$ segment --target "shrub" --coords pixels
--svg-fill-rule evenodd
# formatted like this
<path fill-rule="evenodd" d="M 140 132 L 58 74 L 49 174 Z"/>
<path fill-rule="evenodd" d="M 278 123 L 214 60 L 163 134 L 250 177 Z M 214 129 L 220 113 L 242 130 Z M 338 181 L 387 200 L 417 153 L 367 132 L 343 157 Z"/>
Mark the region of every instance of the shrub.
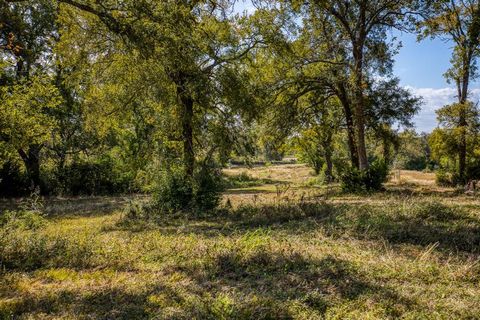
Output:
<path fill-rule="evenodd" d="M 154 196 L 154 207 L 163 213 L 172 213 L 180 211 L 208 211 L 217 207 L 220 201 L 223 185 L 220 170 L 204 167 L 195 172 L 193 178 L 186 177 L 182 169 L 180 168 L 171 169 L 163 173 L 160 178 Z"/>
<path fill-rule="evenodd" d="M 466 170 L 466 174 L 467 180 L 479 180 L 480 178 L 480 161 L 476 160 L 468 165 Z"/>
<path fill-rule="evenodd" d="M 387 164 L 383 161 L 378 160 L 373 162 L 367 170 L 360 170 L 356 168 L 352 167 L 346 170 L 340 177 L 342 190 L 345 192 L 349 192 L 356 193 L 377 191 L 382 190 L 384 184 L 388 179 L 389 169 Z"/>
<path fill-rule="evenodd" d="M 243 188 L 259 186 L 265 184 L 271 184 L 274 182 L 269 179 L 265 179 L 255 178 L 250 175 L 245 171 L 237 175 L 224 175 L 222 184 L 225 189 L 232 188 Z"/>
<path fill-rule="evenodd" d="M 436 172 L 436 181 L 437 185 L 442 186 L 451 186 L 454 184 L 453 179 L 453 174 L 444 169 L 438 169 Z"/>
<path fill-rule="evenodd" d="M 20 196 L 27 195 L 30 188 L 29 184 L 29 180 L 26 174 L 21 170 L 19 165 L 15 163 L 10 162 L 6 162 L 0 169 L 0 196 L 7 197 Z"/>
<path fill-rule="evenodd" d="M 194 193 L 194 207 L 199 210 L 205 211 L 209 211 L 215 209 L 219 205 L 221 198 L 221 192 L 223 191 L 222 176 L 220 170 L 203 167 L 199 171 L 195 176 L 193 189 Z"/>
<path fill-rule="evenodd" d="M 107 156 L 106 158 L 91 162 L 83 161 L 74 162 L 56 172 L 55 179 L 59 182 L 53 188 L 58 193 L 62 193 L 72 195 L 106 195 L 126 193 L 132 190 L 133 178 L 122 174 L 116 170 L 114 161 Z"/>
<path fill-rule="evenodd" d="M 190 208 L 192 204 L 193 194 L 193 181 L 185 177 L 182 170 L 178 169 L 174 169 L 165 172 L 161 175 L 155 190 L 154 201 L 156 208 L 163 212 L 172 213 L 178 211 L 186 210 Z"/>
<path fill-rule="evenodd" d="M 43 226 L 46 222 L 45 218 L 39 213 L 35 211 L 7 211 L 9 210 L 3 212 L 0 216 L 0 228 L 5 229 L 15 229 L 36 230 Z"/>

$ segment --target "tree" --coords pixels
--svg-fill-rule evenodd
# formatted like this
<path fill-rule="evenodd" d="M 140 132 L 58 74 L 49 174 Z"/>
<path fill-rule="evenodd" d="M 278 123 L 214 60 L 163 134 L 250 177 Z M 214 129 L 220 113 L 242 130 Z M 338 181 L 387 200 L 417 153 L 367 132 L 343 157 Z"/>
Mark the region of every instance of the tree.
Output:
<path fill-rule="evenodd" d="M 37 188 L 41 186 L 40 173 L 40 154 L 45 145 L 48 134 L 54 123 L 47 116 L 48 110 L 56 107 L 59 102 L 58 93 L 48 72 L 51 50 L 49 43 L 54 33 L 55 12 L 50 2 L 46 1 L 39 1 L 14 4 L 0 3 L 0 35 L 3 40 L 2 46 L 3 50 L 0 54 L 0 58 L 10 62 L 3 70 L 1 85 L 1 94 L 3 113 L 3 124 L 0 128 L 0 137 L 10 148 L 17 151 L 25 166 L 30 179 L 32 188 Z"/>
<path fill-rule="evenodd" d="M 456 103 L 445 106 L 437 111 L 437 117 L 440 127 L 433 132 L 429 140 L 432 151 L 432 157 L 441 164 L 442 168 L 452 171 L 457 171 L 452 182 L 456 184 L 463 184 L 465 180 L 466 174 L 462 175 L 458 170 L 463 154 L 459 153 L 460 146 L 467 146 L 465 153 L 465 169 L 469 169 L 470 164 L 476 165 L 475 160 L 479 158 L 476 153 L 478 146 L 478 137 L 480 126 L 480 114 L 477 106 L 470 102 L 464 104 Z M 459 121 L 463 117 L 465 121 L 465 126 L 458 126 Z"/>
<path fill-rule="evenodd" d="M 444 74 L 448 81 L 452 81 L 456 85 L 458 102 L 454 108 L 459 110 L 456 125 L 459 136 L 457 153 L 458 155 L 458 175 L 461 183 L 466 183 L 466 172 L 468 141 L 467 133 L 468 129 L 467 116 L 470 107 L 468 102 L 469 92 L 469 84 L 477 75 L 476 61 L 479 55 L 480 43 L 480 1 L 474 0 L 452 1 L 439 1 L 434 4 L 432 13 L 421 25 L 422 37 L 438 37 L 454 42 L 454 49 L 451 61 L 452 67 Z"/>
<path fill-rule="evenodd" d="M 136 48 L 142 56 L 148 59 L 158 59 L 165 75 L 175 92 L 176 97 L 177 113 L 179 118 L 183 143 L 183 163 L 186 177 L 192 177 L 195 169 L 195 133 L 196 110 L 211 110 L 216 107 L 217 99 L 216 80 L 222 66 L 233 62 L 243 56 L 256 44 L 256 40 L 251 37 L 243 41 L 235 26 L 226 13 L 231 4 L 227 1 L 168 1 L 160 3 L 156 1 L 143 1 L 140 5 L 133 1 L 113 4 L 109 7 L 92 3 L 79 3 L 72 1 L 59 1 L 68 4 L 95 15 L 111 32 L 125 38 L 128 44 Z M 121 11 L 125 14 L 116 14 Z"/>
<path fill-rule="evenodd" d="M 415 11 L 421 9 L 422 1 L 392 1 L 388 0 L 376 1 L 363 0 L 354 2 L 343 0 L 324 1 L 316 0 L 311 3 L 327 15 L 332 26 L 341 33 L 341 37 L 348 48 L 348 56 L 347 61 L 352 76 L 353 107 L 356 132 L 356 142 L 360 169 L 365 170 L 369 167 L 365 139 L 367 103 L 365 95 L 366 83 L 366 75 L 374 70 L 381 73 L 387 72 L 391 64 L 391 53 L 385 40 L 387 30 L 393 28 L 404 30 L 408 29 L 406 22 L 411 22 Z"/>
<path fill-rule="evenodd" d="M 272 75 L 266 80 L 274 98 L 267 103 L 273 106 L 273 113 L 278 113 L 279 124 L 294 123 L 296 105 L 310 95 L 316 95 L 326 100 L 336 95 L 343 108 L 343 118 L 340 124 L 346 131 L 352 166 L 361 167 L 360 158 L 364 159 L 363 166 L 368 165 L 365 138 L 366 130 L 376 130 L 383 133 L 382 128 L 396 124 L 411 125 L 411 118 L 418 111 L 420 100 L 399 86 L 399 80 L 391 77 L 392 57 L 395 47 L 386 42 L 386 30 L 390 27 L 406 29 L 404 15 L 411 17 L 406 8 L 414 3 L 393 4 L 389 2 L 383 7 L 365 2 L 360 9 L 357 2 L 349 6 L 341 1 L 319 2 L 307 2 L 283 1 L 280 5 L 269 10 L 273 21 L 284 21 L 282 26 L 275 26 L 277 37 L 273 38 L 274 44 L 269 46 L 270 54 L 274 56 L 271 61 L 264 59 L 263 74 Z M 380 15 L 369 20 L 368 33 L 355 17 L 354 10 L 366 10 L 363 5 Z M 352 40 L 359 52 L 352 54 Z M 365 38 L 357 45 L 359 33 Z M 362 78 L 361 86 L 354 79 Z M 385 80 L 375 80 L 380 75 Z M 364 67 L 356 68 L 359 64 Z"/>
<path fill-rule="evenodd" d="M 373 81 L 366 90 L 367 112 L 366 111 L 367 128 L 373 131 L 376 136 L 381 139 L 382 147 L 382 157 L 386 164 L 391 164 L 393 160 L 392 147 L 394 152 L 398 151 L 400 144 L 400 140 L 396 131 L 391 128 L 395 125 L 405 128 L 413 127 L 412 118 L 420 109 L 421 99 L 412 95 L 410 91 L 400 86 L 398 77 Z"/>
<path fill-rule="evenodd" d="M 0 137 L 7 145 L 7 149 L 12 153 L 17 151 L 25 165 L 31 184 L 32 188 L 40 187 L 41 183 L 40 174 L 40 151 L 48 141 L 53 128 L 55 124 L 54 120 L 48 116 L 48 112 L 56 108 L 60 103 L 60 98 L 57 90 L 51 83 L 51 79 L 34 78 L 29 81 L 26 81 L 7 88 L 0 89 Z"/>
<path fill-rule="evenodd" d="M 314 170 L 317 175 L 321 173 L 322 169 L 325 169 L 324 173 L 326 182 L 330 183 L 334 181 L 334 159 L 335 149 L 334 139 L 338 139 L 338 133 L 341 127 L 338 118 L 341 113 L 341 108 L 338 99 L 333 98 L 326 102 L 318 105 L 313 104 L 307 107 L 307 112 L 311 112 L 311 114 L 304 113 L 302 116 L 303 120 L 299 131 L 299 135 L 296 139 L 296 143 L 300 151 L 300 155 Z"/>
<path fill-rule="evenodd" d="M 431 158 L 431 151 L 428 142 L 428 135 L 424 133 L 420 134 L 411 129 L 407 129 L 399 134 L 400 144 L 399 151 L 395 160 L 395 167 L 399 169 L 412 170 L 416 170 L 420 171 L 426 169 L 433 170 L 434 163 Z"/>

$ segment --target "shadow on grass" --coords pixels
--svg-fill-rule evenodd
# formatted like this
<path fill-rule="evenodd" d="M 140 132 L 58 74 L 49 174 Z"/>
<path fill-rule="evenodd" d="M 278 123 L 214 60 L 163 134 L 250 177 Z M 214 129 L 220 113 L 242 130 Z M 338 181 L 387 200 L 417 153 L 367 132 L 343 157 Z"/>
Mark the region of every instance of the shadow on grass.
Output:
<path fill-rule="evenodd" d="M 68 197 L 64 198 L 58 197 L 48 197 L 43 200 L 46 214 L 51 217 L 63 217 L 70 216 L 74 217 L 85 216 L 98 216 L 110 214 L 116 210 L 122 209 L 125 205 L 127 203 L 133 199 L 145 199 L 149 196 L 139 195 L 127 195 L 129 196 L 115 197 L 110 196 L 80 197 Z M 7 210 L 17 210 L 22 208 L 25 204 L 26 199 L 22 199 L 0 199 L 0 212 Z"/>
<path fill-rule="evenodd" d="M 0 317 L 5 316 L 1 319 L 17 319 L 31 314 L 36 315 L 43 315 L 41 317 L 68 315 L 83 319 L 151 319 L 151 313 L 152 305 L 147 298 L 156 292 L 166 291 L 167 289 L 155 286 L 153 286 L 149 289 L 138 292 L 129 292 L 124 288 L 90 288 L 84 291 L 71 289 L 62 289 L 55 291 L 33 294 L 28 293 L 18 294 L 15 303 L 10 305 L 8 309 L 0 310 Z"/>
<path fill-rule="evenodd" d="M 384 310 L 389 310 L 388 316 L 400 316 L 402 308 L 414 306 L 414 302 L 399 295 L 393 290 L 370 283 L 364 275 L 350 262 L 330 256 L 319 259 L 306 258 L 299 253 L 273 252 L 259 250 L 251 254 L 245 255 L 235 251 L 221 254 L 216 257 L 206 273 L 193 269 L 182 270 L 191 276 L 204 289 L 217 291 L 227 287 L 241 289 L 241 296 L 261 295 L 260 301 L 270 302 L 260 308 L 249 306 L 244 310 L 237 310 L 238 314 L 243 314 L 242 319 L 257 318 L 269 318 L 265 315 L 270 315 L 272 319 L 288 319 L 293 317 L 286 306 L 288 302 L 295 301 L 301 302 L 305 308 L 322 316 L 328 309 L 336 304 L 347 301 L 352 304 L 357 300 L 366 297 L 384 306 Z"/>
<path fill-rule="evenodd" d="M 91 287 L 80 289 L 65 288 L 56 291 L 31 293 L 25 292 L 17 294 L 16 302 L 8 308 L 8 315 L 14 318 L 31 314 L 46 316 L 73 315 L 78 318 L 99 319 L 273 319 L 294 319 L 298 314 L 322 316 L 331 308 L 346 303 L 352 309 L 368 300 L 369 304 L 374 304 L 384 312 L 386 317 L 398 317 L 407 310 L 415 307 L 415 302 L 396 293 L 393 289 L 372 283 L 350 262 L 330 256 L 319 259 L 307 258 L 298 253 L 276 252 L 257 250 L 248 253 L 232 250 L 211 254 L 203 267 L 187 262 L 176 267 L 173 271 L 188 280 L 181 285 L 173 282 L 160 284 L 162 279 L 148 284 L 144 283 L 135 289 L 126 286 L 114 287 Z"/>
<path fill-rule="evenodd" d="M 243 232 L 251 229 L 264 228 L 281 229 L 289 233 L 296 234 L 314 231 L 320 228 L 328 235 L 339 237 L 345 235 L 368 240 L 386 240 L 393 244 L 410 244 L 424 246 L 438 243 L 440 249 L 476 254 L 480 253 L 480 221 L 476 216 L 468 213 L 461 208 L 453 206 L 447 206 L 437 202 L 413 202 L 387 206 L 383 205 L 332 203 L 302 203 L 298 204 L 290 203 L 271 205 L 244 206 L 237 209 L 219 211 L 216 215 L 198 218 L 185 216 L 180 217 L 160 216 L 155 222 L 148 225 L 165 233 L 201 234 L 208 237 Z M 112 230 L 141 231 L 145 226 L 143 221 L 122 221 Z M 139 223 L 142 228 L 137 228 Z"/>

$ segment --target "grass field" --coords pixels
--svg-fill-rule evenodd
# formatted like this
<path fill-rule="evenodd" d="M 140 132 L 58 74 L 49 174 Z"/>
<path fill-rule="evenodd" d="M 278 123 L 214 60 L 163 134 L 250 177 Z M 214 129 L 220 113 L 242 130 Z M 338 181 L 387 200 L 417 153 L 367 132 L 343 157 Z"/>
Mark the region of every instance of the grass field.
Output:
<path fill-rule="evenodd" d="M 0 257 L 3 268 L 0 274 L 0 318 L 7 319 L 398 319 L 480 319 L 480 198 L 435 185 L 433 174 L 406 172 L 394 173 L 384 192 L 371 195 L 343 195 L 337 186 L 319 186 L 306 167 L 299 165 L 283 165 L 248 169 L 240 168 L 225 170 L 234 182 L 224 196 L 222 210 L 215 215 L 192 217 L 181 215 L 160 218 L 156 221 L 126 220 L 122 209 L 132 198 L 51 199 L 46 202 L 47 222 L 37 227 L 2 231 L 0 235 Z M 3 202 L 2 207 L 12 207 L 15 203 Z"/>

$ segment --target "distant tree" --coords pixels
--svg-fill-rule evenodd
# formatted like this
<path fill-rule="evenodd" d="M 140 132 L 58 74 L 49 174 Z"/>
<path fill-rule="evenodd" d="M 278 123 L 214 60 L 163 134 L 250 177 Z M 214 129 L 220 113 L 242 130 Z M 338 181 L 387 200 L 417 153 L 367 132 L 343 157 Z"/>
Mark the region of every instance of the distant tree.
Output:
<path fill-rule="evenodd" d="M 334 139 L 339 137 L 337 135 L 341 127 L 338 118 L 341 114 L 341 107 L 338 99 L 331 99 L 323 104 L 312 106 L 305 111 L 313 114 L 304 117 L 298 137 L 295 140 L 299 150 L 300 157 L 312 167 L 318 176 L 324 168 L 325 179 L 328 184 L 334 181 L 334 162 L 335 146 Z"/>
<path fill-rule="evenodd" d="M 403 30 L 410 29 L 416 13 L 425 8 L 426 2 L 420 1 L 392 1 L 388 0 L 376 1 L 365 0 L 352 2 L 344 0 L 323 1 L 317 0 L 310 4 L 326 13 L 328 21 L 333 26 L 330 30 L 335 30 L 341 34 L 341 38 L 347 49 L 347 61 L 353 79 L 351 83 L 353 95 L 353 112 L 356 131 L 356 140 L 359 159 L 359 167 L 363 170 L 369 166 L 365 141 L 365 133 L 367 122 L 366 114 L 368 110 L 365 92 L 367 79 L 366 75 L 374 70 L 380 73 L 388 72 L 391 67 L 391 50 L 386 41 L 386 32 L 393 28 Z"/>
<path fill-rule="evenodd" d="M 469 87 L 471 80 L 477 78 L 477 68 L 476 64 L 480 51 L 480 1 L 476 0 L 467 0 L 463 1 L 438 1 L 433 3 L 433 11 L 429 16 L 421 25 L 421 37 L 437 37 L 454 42 L 454 49 L 451 61 L 452 66 L 445 74 L 446 79 L 454 83 L 457 88 L 458 105 L 448 107 L 449 110 L 453 108 L 458 111 L 458 115 L 454 121 L 457 130 L 458 140 L 456 154 L 458 154 L 458 175 L 461 182 L 466 182 L 467 155 L 468 143 L 468 113 L 471 108 L 468 101 L 469 95 Z"/>
<path fill-rule="evenodd" d="M 437 117 L 439 124 L 439 128 L 435 129 L 431 135 L 429 141 L 432 151 L 432 157 L 437 161 L 445 168 L 455 172 L 453 183 L 463 184 L 465 180 L 467 171 L 462 176 L 458 170 L 462 155 L 458 152 L 460 144 L 467 147 L 465 151 L 466 170 L 471 164 L 476 165 L 478 156 L 480 121 L 480 114 L 477 106 L 470 102 L 463 103 L 465 104 L 456 103 L 445 106 L 437 111 Z M 464 118 L 465 122 L 465 126 L 458 126 L 460 118 Z"/>
<path fill-rule="evenodd" d="M 433 169 L 433 164 L 431 158 L 431 153 L 428 141 L 428 135 L 424 134 L 417 134 L 412 128 L 399 133 L 399 144 L 398 152 L 395 158 L 395 167 L 400 169 L 413 170 L 418 170 Z"/>

